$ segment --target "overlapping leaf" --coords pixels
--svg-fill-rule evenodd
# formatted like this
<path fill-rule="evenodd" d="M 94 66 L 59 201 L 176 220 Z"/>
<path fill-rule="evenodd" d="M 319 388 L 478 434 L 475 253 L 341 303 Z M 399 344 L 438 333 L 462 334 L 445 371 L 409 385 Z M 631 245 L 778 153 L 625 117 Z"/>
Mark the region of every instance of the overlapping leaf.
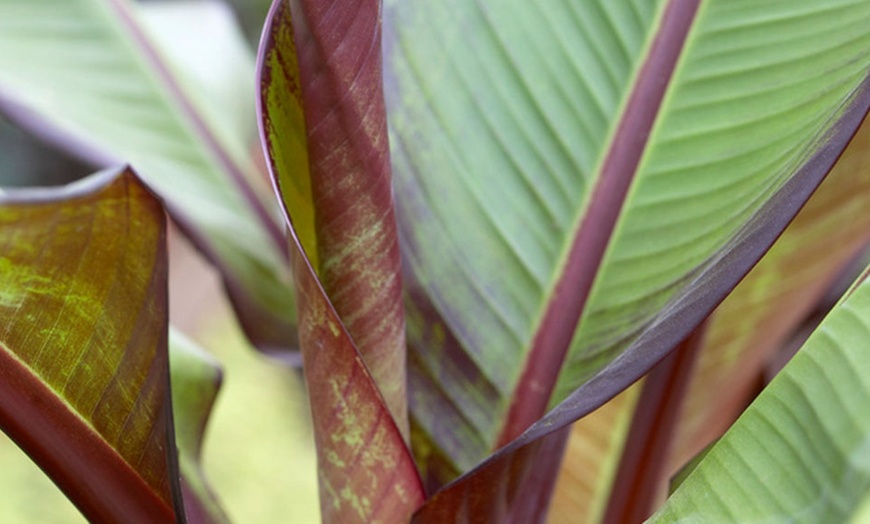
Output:
<path fill-rule="evenodd" d="M 129 162 L 135 165 L 149 185 L 163 196 L 174 218 L 207 256 L 221 269 L 241 322 L 254 343 L 264 348 L 295 346 L 292 294 L 284 252 L 284 235 L 263 177 L 256 171 L 249 151 L 253 121 L 252 63 L 247 50 L 238 48 L 239 40 L 223 6 L 210 2 L 196 4 L 196 25 L 188 23 L 183 56 L 190 56 L 192 39 L 203 38 L 202 51 L 225 59 L 217 90 L 202 84 L 203 76 L 183 58 L 181 71 L 161 54 L 174 40 L 161 31 L 158 46 L 139 21 L 138 8 L 126 0 L 11 0 L 0 3 L 0 106 L 20 123 L 97 164 Z M 190 15 L 176 7 L 149 14 L 163 20 Z M 240 88 L 234 101 L 228 104 L 225 85 Z"/>
<path fill-rule="evenodd" d="M 803 522 L 841 522 L 857 515 L 870 490 L 870 417 L 866 416 L 870 395 L 870 352 L 866 343 L 870 338 L 870 288 L 865 273 L 829 315 L 800 351 L 683 482 L 664 507 L 651 521 L 656 522 L 728 520 L 738 522 L 788 520 Z"/>
<path fill-rule="evenodd" d="M 285 205 L 295 242 L 292 249 L 299 316 L 300 341 L 317 445 L 322 516 L 325 522 L 405 522 L 424 499 L 423 488 L 401 430 L 406 424 L 404 392 L 404 337 L 397 240 L 392 210 L 385 119 L 380 88 L 379 4 L 338 1 L 277 2 L 273 4 L 260 52 L 262 89 L 259 101 L 263 119 L 261 129 L 274 179 Z"/>
<path fill-rule="evenodd" d="M 508 442 L 546 411 L 567 399 L 545 423 L 559 425 L 587 412 L 632 382 L 692 330 L 763 253 L 826 172 L 856 126 L 867 103 L 857 95 L 870 62 L 870 37 L 863 28 L 870 17 L 868 2 L 741 2 L 709 1 L 508 3 L 429 2 L 387 1 L 384 20 L 387 99 L 404 257 L 410 273 L 411 410 L 426 482 L 436 485 L 473 466 L 496 446 Z"/>
<path fill-rule="evenodd" d="M 865 121 L 832 172 L 775 245 L 713 314 L 709 332 L 687 400 L 680 432 L 674 446 L 680 453 L 674 456 L 672 472 L 725 431 L 745 406 L 747 397 L 767 360 L 782 344 L 799 323 L 805 318 L 842 270 L 870 240 L 870 216 L 866 211 L 870 205 L 870 167 L 868 153 L 870 146 L 870 125 Z"/>
<path fill-rule="evenodd" d="M 182 476 L 181 487 L 184 494 L 185 511 L 190 521 L 198 523 L 225 523 L 230 521 L 208 483 L 201 466 L 202 444 L 206 428 L 222 379 L 221 369 L 211 356 L 178 331 L 171 329 L 169 333 L 169 352 L 176 441 L 179 453 L 179 468 Z"/>
<path fill-rule="evenodd" d="M 867 241 L 870 230 L 866 213 L 870 173 L 866 167 L 868 128 L 866 120 L 831 173 L 773 247 L 712 315 L 696 369 L 673 444 L 670 464 L 658 482 L 644 487 L 649 492 L 659 491 L 668 485 L 670 477 L 715 437 L 719 437 L 740 414 L 767 360 L 825 292 L 831 281 Z M 610 498 L 609 485 L 593 482 L 595 471 L 607 471 L 605 440 L 596 440 L 596 436 L 606 434 L 616 443 L 624 441 L 627 425 L 619 426 L 612 421 L 630 416 L 632 405 L 623 401 L 620 408 L 612 402 L 604 405 L 608 418 L 594 413 L 578 422 L 572 434 L 572 441 L 588 443 L 578 449 L 579 460 L 567 454 L 550 517 L 554 523 L 573 515 L 589 515 L 578 520 L 592 522 L 600 520 L 602 514 L 592 511 Z M 583 452 L 596 441 L 600 447 L 598 455 Z M 592 466 L 603 463 L 600 469 Z"/>
<path fill-rule="evenodd" d="M 91 520 L 123 522 L 142 519 L 164 522 L 183 520 L 172 420 L 166 343 L 167 315 L 165 220 L 163 208 L 130 171 L 100 173 L 66 189 L 22 191 L 0 195 L 0 367 L 0 424 Z"/>
<path fill-rule="evenodd" d="M 317 255 L 316 269 L 321 283 L 371 372 L 399 427 L 407 433 L 407 413 L 405 365 L 406 349 L 398 241 L 394 208 L 385 112 L 383 99 L 380 42 L 380 8 L 378 2 L 362 5 L 350 2 L 312 0 L 300 2 L 292 9 L 301 83 L 299 87 L 306 126 L 308 161 Z M 281 141 L 280 135 L 269 139 Z"/>

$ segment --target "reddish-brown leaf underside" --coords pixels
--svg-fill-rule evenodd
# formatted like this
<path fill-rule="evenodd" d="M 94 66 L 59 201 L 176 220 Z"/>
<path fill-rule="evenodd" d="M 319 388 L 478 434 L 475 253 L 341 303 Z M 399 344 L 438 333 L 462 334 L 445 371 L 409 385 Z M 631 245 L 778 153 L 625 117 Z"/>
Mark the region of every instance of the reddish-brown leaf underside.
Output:
<path fill-rule="evenodd" d="M 421 481 L 404 439 L 344 322 L 331 303 L 306 252 L 321 243 L 321 236 L 312 234 L 317 200 L 312 198 L 314 182 L 308 179 L 308 154 L 302 145 L 312 131 L 306 131 L 290 5 L 276 0 L 269 15 L 260 52 L 259 74 L 261 89 L 258 100 L 262 136 L 272 175 L 282 201 L 294 242 L 291 246 L 298 305 L 300 338 L 318 453 L 321 509 L 324 522 L 405 522 L 424 499 Z M 310 254 L 316 260 L 321 249 Z"/>
<path fill-rule="evenodd" d="M 290 3 L 298 62 L 302 105 L 304 113 L 318 263 L 316 267 L 322 285 L 354 341 L 402 432 L 407 435 L 406 350 L 399 249 L 391 183 L 391 174 L 382 83 L 380 2 L 347 0 L 295 0 Z"/>
<path fill-rule="evenodd" d="M 119 173 L 104 172 L 68 188 L 23 191 L 0 196 L 0 417 L 0 425 L 16 441 L 92 521 L 137 522 L 171 522 L 183 519 L 169 391 L 167 344 L 167 265 L 165 245 L 165 217 L 161 205 L 127 168 Z"/>

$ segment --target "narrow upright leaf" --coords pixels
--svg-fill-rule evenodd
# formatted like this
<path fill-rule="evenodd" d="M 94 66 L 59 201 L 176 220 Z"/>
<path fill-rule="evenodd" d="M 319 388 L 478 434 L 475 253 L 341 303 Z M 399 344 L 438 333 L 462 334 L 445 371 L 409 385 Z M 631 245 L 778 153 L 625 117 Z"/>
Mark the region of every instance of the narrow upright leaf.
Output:
<path fill-rule="evenodd" d="M 335 51 L 334 42 L 324 48 L 294 37 L 294 17 L 301 5 L 276 0 L 270 13 L 260 52 L 261 93 L 258 102 L 262 116 L 261 130 L 272 174 L 278 188 L 295 243 L 291 246 L 298 303 L 300 340 L 317 446 L 322 517 L 326 523 L 406 522 L 424 498 L 421 482 L 400 428 L 371 373 L 344 318 L 335 309 L 318 278 L 315 263 L 322 267 L 336 253 L 320 248 L 321 242 L 333 242 L 337 239 L 324 239 L 318 225 L 322 219 L 339 217 L 340 208 L 319 208 L 328 197 L 319 197 L 314 178 L 322 175 L 323 165 L 308 170 L 309 163 L 332 162 L 323 148 L 343 145 L 335 140 L 344 132 L 351 151 L 338 147 L 339 158 L 336 184 L 342 184 L 342 172 L 360 192 L 359 198 L 365 202 L 363 210 L 376 206 L 389 206 L 389 195 L 379 190 L 370 195 L 357 185 L 371 164 L 379 166 L 384 152 L 370 150 L 370 138 L 356 136 L 357 126 L 372 123 L 357 112 L 369 95 L 332 77 L 327 69 L 321 78 L 309 68 L 301 79 L 296 48 L 312 52 Z M 304 102 L 307 96 L 317 96 L 319 117 L 328 117 L 329 105 L 344 101 L 340 89 L 353 88 L 343 94 L 350 98 L 363 97 L 361 106 L 333 107 L 338 121 L 324 120 L 320 130 L 306 120 L 314 102 Z M 386 290 L 398 285 L 397 276 L 378 268 L 355 268 L 364 276 L 385 275 L 377 278 Z M 353 13 L 348 4 L 336 3 L 330 13 L 346 22 Z M 348 223 L 329 226 L 353 230 L 359 223 L 358 208 L 348 212 Z M 325 7 L 310 5 L 302 16 L 320 18 Z M 313 95 L 306 83 L 324 81 L 324 93 Z M 370 172 L 375 187 L 382 183 L 383 171 Z M 359 16 L 362 27 L 374 28 L 368 14 Z M 362 230 L 359 240 L 366 248 L 372 237 Z M 324 57 L 328 64 L 340 59 L 342 55 Z M 326 34 L 321 38 L 338 38 L 344 33 Z M 387 370 L 395 378 L 404 368 Z M 377 131 L 377 114 L 373 126 L 364 133 Z"/>
<path fill-rule="evenodd" d="M 40 466 L 90 520 L 122 522 L 183 520 L 171 409 L 167 355 L 167 270 L 164 211 L 159 201 L 146 190 L 130 170 L 98 174 L 71 186 L 59 189 L 10 191 L 0 196 L 0 425 Z"/>
<path fill-rule="evenodd" d="M 372 374 L 400 429 L 407 434 L 406 368 L 406 349 L 399 255 L 383 94 L 380 43 L 381 2 L 348 0 L 298 0 L 290 4 L 300 73 L 300 91 L 306 129 L 317 255 L 316 271 L 325 290 Z"/>
<path fill-rule="evenodd" d="M 643 382 L 637 383 L 592 413 L 574 423 L 553 496 L 548 522 L 552 524 L 568 524 L 601 522 L 613 483 L 637 398 Z"/>
<path fill-rule="evenodd" d="M 702 347 L 706 326 L 705 322 L 670 354 L 655 366 L 645 378 L 626 438 L 619 464 L 608 499 L 607 510 L 602 521 L 606 523 L 635 522 L 643 521 L 651 515 L 664 494 L 669 478 L 668 462 L 685 394 L 694 370 L 694 366 L 699 351 Z"/>
<path fill-rule="evenodd" d="M 223 272 L 225 283 L 240 320 L 253 343 L 265 349 L 294 347 L 293 308 L 283 231 L 265 177 L 257 171 L 249 150 L 254 121 L 253 102 L 245 106 L 248 126 L 232 126 L 236 119 L 217 116 L 237 105 L 224 104 L 193 70 L 175 71 L 184 61 L 171 62 L 162 55 L 173 42 L 161 31 L 159 45 L 140 21 L 138 6 L 127 0 L 6 0 L 0 3 L 0 108 L 21 124 L 99 166 L 131 162 L 149 185 L 163 197 L 174 219 L 204 254 Z M 214 4 L 200 4 L 197 25 L 190 25 L 185 40 L 208 37 L 196 34 L 197 26 L 218 31 L 204 31 L 202 35 L 221 35 L 223 42 L 205 48 L 211 52 L 236 41 L 224 18 L 215 17 Z M 253 75 L 253 65 L 248 61 L 246 74 L 223 69 L 231 74 L 220 83 L 246 86 L 246 81 L 235 77 Z"/>

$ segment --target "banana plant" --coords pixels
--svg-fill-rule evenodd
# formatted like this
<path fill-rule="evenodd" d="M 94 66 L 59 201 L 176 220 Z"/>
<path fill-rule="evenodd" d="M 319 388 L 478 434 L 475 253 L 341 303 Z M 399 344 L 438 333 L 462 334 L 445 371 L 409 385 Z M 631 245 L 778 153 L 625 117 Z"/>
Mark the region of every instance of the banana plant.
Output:
<path fill-rule="evenodd" d="M 226 24 L 203 40 L 178 37 L 170 21 L 194 34 L 208 13 L 227 13 L 215 2 L 169 5 L 110 0 L 6 0 L 0 3 L 0 106 L 19 124 L 97 164 L 132 163 L 70 187 L 0 195 L 0 319 L 0 354 L 11 374 L 0 383 L 1 424 L 91 520 L 224 522 L 227 518 L 199 467 L 199 449 L 220 373 L 178 334 L 167 351 L 164 209 L 219 270 L 252 344 L 286 358 L 298 349 L 308 389 L 318 460 L 321 514 L 324 522 L 628 522 L 653 520 L 842 519 L 866 512 L 870 481 L 866 450 L 870 419 L 860 407 L 868 387 L 866 270 L 799 353 L 734 424 L 756 393 L 765 369 L 870 241 L 870 173 L 865 162 L 869 129 L 862 126 L 870 106 L 870 1 L 644 0 L 521 1 L 275 0 L 266 18 L 256 66 Z M 93 472 L 67 459 L 78 449 L 106 451 Z M 249 136 L 257 126 L 267 173 L 259 172 Z M 66 438 L 68 419 L 89 439 Z M 132 361 L 156 377 L 139 382 Z M 680 484 L 664 503 L 673 476 Z M 275 199 L 263 190 L 270 177 Z"/>

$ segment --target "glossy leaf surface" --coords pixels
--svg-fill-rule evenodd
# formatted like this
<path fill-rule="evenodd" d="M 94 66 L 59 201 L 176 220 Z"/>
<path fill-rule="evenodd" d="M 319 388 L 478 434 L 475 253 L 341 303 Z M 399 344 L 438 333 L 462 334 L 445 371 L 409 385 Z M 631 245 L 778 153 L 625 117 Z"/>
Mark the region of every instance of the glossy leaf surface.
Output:
<path fill-rule="evenodd" d="M 866 101 L 857 96 L 870 60 L 870 37 L 863 28 L 870 16 L 870 3 L 688 1 L 513 3 L 500 3 L 386 1 L 384 28 L 387 94 L 404 259 L 410 274 L 409 328 L 412 419 L 420 439 L 415 444 L 429 486 L 446 482 L 519 434 L 551 408 L 557 411 L 545 423 L 574 420 L 637 379 L 693 329 L 764 252 L 829 168 L 866 111 Z"/>
<path fill-rule="evenodd" d="M 829 315 L 800 351 L 683 482 L 662 510 L 653 517 L 652 522 L 673 522 L 679 520 L 708 521 L 715 518 L 742 522 L 793 519 L 803 522 L 839 522 L 855 516 L 870 489 L 870 419 L 866 415 L 870 397 L 870 353 L 866 350 L 870 336 L 870 288 L 865 273 Z"/>
<path fill-rule="evenodd" d="M 141 519 L 164 522 L 182 521 L 168 376 L 165 218 L 162 206 L 129 170 L 97 174 L 69 187 L 47 190 L 24 190 L 0 194 L 0 356 L 0 425 L 42 468 L 90 520 L 123 522 Z"/>
<path fill-rule="evenodd" d="M 324 176 L 318 163 L 331 161 L 321 149 L 337 145 L 336 134 L 344 133 L 351 151 L 337 147 L 337 155 L 351 155 L 338 161 L 337 182 L 361 183 L 361 177 L 371 176 L 374 186 L 383 173 L 367 173 L 352 163 L 354 150 L 365 159 L 386 153 L 370 150 L 371 128 L 358 129 L 368 119 L 353 119 L 361 108 L 369 108 L 364 86 L 342 84 L 335 76 L 345 63 L 341 52 L 354 53 L 373 50 L 353 46 L 337 49 L 334 41 L 315 45 L 317 39 L 340 39 L 345 33 L 323 32 L 329 25 L 312 24 L 303 31 L 304 38 L 295 39 L 294 23 L 306 24 L 328 12 L 340 20 L 335 27 L 357 20 L 372 32 L 371 13 L 357 13 L 352 2 L 290 4 L 279 0 L 273 4 L 260 54 L 262 133 L 270 166 L 283 201 L 295 243 L 291 246 L 297 295 L 300 340 L 317 446 L 322 517 L 325 522 L 406 522 L 425 497 L 411 454 L 375 380 L 381 378 L 369 372 L 367 356 L 361 353 L 348 319 L 338 313 L 314 269 L 329 263 L 330 253 L 320 247 L 327 242 L 317 224 L 331 212 L 340 217 L 341 208 L 317 208 L 330 199 L 320 195 L 315 177 Z M 304 67 L 304 53 L 326 53 L 324 71 Z M 365 193 L 366 187 L 358 187 L 361 200 L 373 199 L 366 205 L 389 205 L 389 195 Z M 348 211 L 349 222 L 331 227 L 355 227 L 357 209 Z M 379 86 L 379 76 L 362 75 L 374 90 Z M 314 106 L 314 117 L 327 117 L 316 127 L 308 118 Z M 380 267 L 355 269 L 375 276 Z M 311 89 L 319 80 L 323 91 L 313 95 Z M 359 239 L 363 243 L 372 237 L 363 231 Z M 365 4 L 363 11 L 375 4 Z M 328 121 L 333 116 L 340 122 Z"/>
<path fill-rule="evenodd" d="M 250 57 L 240 59 L 238 36 L 227 19 L 228 13 L 210 2 L 198 3 L 197 25 L 189 24 L 184 42 L 210 36 L 222 42 L 203 49 L 214 54 L 224 45 L 236 51 L 222 53 L 234 67 L 224 69 L 216 90 L 184 59 L 169 62 L 162 53 L 180 40 L 169 30 L 151 36 L 140 20 L 137 6 L 125 0 L 11 0 L 0 3 L 0 107 L 21 124 L 99 166 L 131 162 L 146 182 L 164 198 L 174 219 L 221 271 L 241 322 L 254 343 L 265 349 L 294 346 L 293 305 L 285 256 L 284 235 L 268 187 L 249 154 L 253 117 L 252 86 L 243 79 L 254 75 Z M 241 118 L 232 111 L 240 102 L 226 103 L 220 89 L 225 85 L 243 86 L 239 95 L 248 99 L 244 126 L 233 125 Z M 174 13 L 160 12 L 149 16 L 165 19 Z M 200 25 L 205 28 L 199 37 L 195 30 Z M 180 56 L 190 56 L 192 46 Z"/>

